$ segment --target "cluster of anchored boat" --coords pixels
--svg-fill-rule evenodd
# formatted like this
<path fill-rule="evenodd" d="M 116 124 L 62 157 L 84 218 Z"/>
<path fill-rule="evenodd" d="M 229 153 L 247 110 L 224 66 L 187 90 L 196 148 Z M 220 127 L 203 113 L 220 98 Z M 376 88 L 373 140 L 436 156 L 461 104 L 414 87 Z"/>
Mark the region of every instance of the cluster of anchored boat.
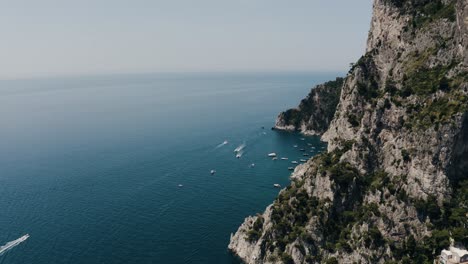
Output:
<path fill-rule="evenodd" d="M 273 158 L 271 159 L 273 160 L 277 160 L 278 158 L 276 153 L 269 153 L 268 156 Z M 291 161 L 292 164 L 299 164 L 299 162 L 294 160 L 295 161 Z M 284 160 L 288 160 L 288 158 L 286 157 L 282 157 L 279 159 Z M 302 159 L 300 159 L 300 162 L 305 162 L 308 160 Z M 294 170 L 294 167 L 288 167 L 288 170 Z M 307 155 L 308 157 L 308 154 L 304 154 Z"/>
<path fill-rule="evenodd" d="M 245 142 L 234 149 L 235 157 L 238 159 L 242 157 L 244 149 L 246 146 Z M 274 152 L 267 154 L 268 156 L 272 158 L 272 160 L 278 160 L 278 155 Z M 308 161 L 304 158 L 305 159 L 299 159 L 299 162 L 297 161 L 295 160 L 291 161 L 291 164 L 297 165 L 300 162 L 303 163 Z M 303 157 L 307 157 L 310 155 L 306 152 L 306 148 L 300 148 L 299 151 L 301 151 Z M 316 149 L 311 143 L 307 143 L 307 144 L 310 148 L 309 152 L 313 154 L 316 150 Z M 227 145 L 229 142 L 226 140 L 220 144 L 215 148 L 218 148 Z M 276 188 L 281 188 L 280 184 L 276 183 L 272 185 Z M 216 174 L 216 170 L 212 169 L 211 171 L 210 169 L 210 174 L 212 175 Z M 296 168 L 294 166 L 289 166 L 288 170 L 292 171 Z M 253 163 L 248 166 L 252 168 L 255 167 L 255 163 Z M 279 159 L 284 160 L 288 160 L 288 158 L 286 157 L 282 157 Z M 183 187 L 183 185 L 179 183 L 178 187 Z M 305 141 L 305 138 L 300 138 L 301 141 Z M 298 148 L 298 145 L 293 145 L 294 148 Z M 326 147 L 322 147 L 323 150 Z M 265 132 L 262 133 L 266 134 Z M 264 129 L 263 126 L 262 129 Z"/>
<path fill-rule="evenodd" d="M 271 157 L 273 161 L 274 160 L 278 160 L 277 154 L 274 152 L 268 154 L 268 157 Z M 311 153 L 314 153 L 316 148 L 310 143 L 307 143 L 308 147 L 309 145 L 311 149 L 309 152 Z M 305 157 L 308 157 L 309 155 L 310 154 L 306 153 L 306 149 L 302 148 L 298 150 L 305 153 L 301 154 Z M 303 163 L 308 161 L 305 159 L 300 159 L 299 161 Z M 299 164 L 299 162 L 294 160 L 295 161 L 291 161 L 292 164 Z M 278 184 L 274 184 L 274 187 L 280 188 L 281 186 Z M 284 160 L 288 160 L 288 158 L 286 157 L 282 157 L 279 159 Z M 291 171 L 295 169 L 295 167 L 288 167 L 288 170 L 292 170 Z M 294 148 L 298 148 L 298 145 L 293 145 Z M 299 140 L 303 141 L 306 139 L 302 138 Z M 324 147 L 321 148 L 324 149 Z"/>

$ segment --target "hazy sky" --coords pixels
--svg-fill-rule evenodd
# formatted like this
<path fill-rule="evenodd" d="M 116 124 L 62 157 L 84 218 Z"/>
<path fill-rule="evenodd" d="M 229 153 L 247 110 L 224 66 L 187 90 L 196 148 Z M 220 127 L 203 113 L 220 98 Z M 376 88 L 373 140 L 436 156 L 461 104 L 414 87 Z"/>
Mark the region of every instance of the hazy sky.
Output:
<path fill-rule="evenodd" d="M 0 0 L 0 79 L 58 75 L 78 75 L 82 74 L 193 71 L 346 71 L 349 63 L 355 61 L 364 51 L 371 15 L 371 0 L 296 0 L 292 1 L 278 0 L 147 0 L 55 0 Z"/>

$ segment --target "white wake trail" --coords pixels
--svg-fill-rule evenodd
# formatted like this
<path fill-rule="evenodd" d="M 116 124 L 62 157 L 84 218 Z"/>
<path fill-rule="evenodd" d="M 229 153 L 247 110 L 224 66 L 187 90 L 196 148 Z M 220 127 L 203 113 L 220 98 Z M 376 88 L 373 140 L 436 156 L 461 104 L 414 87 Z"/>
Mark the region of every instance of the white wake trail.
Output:
<path fill-rule="evenodd" d="M 11 241 L 0 247 L 0 255 L 1 255 L 7 251 L 13 248 L 23 242 L 29 238 L 29 234 L 27 234 L 15 240 Z"/>
<path fill-rule="evenodd" d="M 216 146 L 216 149 L 226 145 L 229 143 L 226 139 L 225 141 L 220 144 Z"/>

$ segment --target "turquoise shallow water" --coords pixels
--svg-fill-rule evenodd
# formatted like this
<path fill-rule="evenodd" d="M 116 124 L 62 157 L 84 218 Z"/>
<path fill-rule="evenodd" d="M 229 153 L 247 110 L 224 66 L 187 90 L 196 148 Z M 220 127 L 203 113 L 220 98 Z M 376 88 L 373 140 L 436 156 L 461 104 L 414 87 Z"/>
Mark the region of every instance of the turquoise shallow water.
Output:
<path fill-rule="evenodd" d="M 234 263 L 234 259 L 227 250 L 229 238 L 246 216 L 260 212 L 275 198 L 279 190 L 272 187 L 273 183 L 288 184 L 290 161 L 303 158 L 299 148 L 310 148 L 307 143 L 317 147 L 311 155 L 320 151 L 323 146 L 316 137 L 307 137 L 303 142 L 298 135 L 270 130 L 278 111 L 297 105 L 314 84 L 334 78 L 337 74 L 284 73 L 266 74 L 219 74 L 182 74 L 109 76 L 0 81 L 0 229 L 0 246 L 29 232 L 30 238 L 0 256 L 0 263 Z M 271 151 L 289 157 L 289 161 L 271 161 L 266 155 Z M 233 150 L 244 142 L 245 146 L 242 158 L 236 159 Z M 229 140 L 228 144 L 216 147 L 225 140 Z M 210 176 L 211 168 L 218 172 Z"/>

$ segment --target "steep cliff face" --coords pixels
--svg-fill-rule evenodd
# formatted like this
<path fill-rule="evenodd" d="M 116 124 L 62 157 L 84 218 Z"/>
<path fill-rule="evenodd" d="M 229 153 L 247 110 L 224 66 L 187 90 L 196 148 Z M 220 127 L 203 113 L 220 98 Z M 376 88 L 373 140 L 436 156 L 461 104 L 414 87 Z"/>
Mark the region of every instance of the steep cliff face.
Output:
<path fill-rule="evenodd" d="M 291 131 L 299 131 L 304 134 L 309 135 L 322 135 L 327 130 L 336 110 L 339 100 L 344 78 L 336 78 L 336 80 L 324 83 L 313 88 L 307 97 L 300 102 L 298 108 L 290 109 L 284 112 L 280 113 L 276 120 L 275 127 L 277 129 Z"/>
<path fill-rule="evenodd" d="M 264 214 L 248 218 L 231 238 L 230 249 L 247 263 L 384 263 L 393 261 L 407 263 L 429 263 L 442 248 L 448 246 L 451 237 L 457 243 L 468 245 L 467 217 L 468 209 L 468 135 L 468 78 L 466 49 L 468 42 L 468 2 L 464 0 L 375 0 L 366 53 L 351 69 L 343 84 L 334 116 L 322 138 L 329 143 L 328 152 L 315 157 L 297 168 L 291 177 L 292 182 L 266 210 Z"/>

